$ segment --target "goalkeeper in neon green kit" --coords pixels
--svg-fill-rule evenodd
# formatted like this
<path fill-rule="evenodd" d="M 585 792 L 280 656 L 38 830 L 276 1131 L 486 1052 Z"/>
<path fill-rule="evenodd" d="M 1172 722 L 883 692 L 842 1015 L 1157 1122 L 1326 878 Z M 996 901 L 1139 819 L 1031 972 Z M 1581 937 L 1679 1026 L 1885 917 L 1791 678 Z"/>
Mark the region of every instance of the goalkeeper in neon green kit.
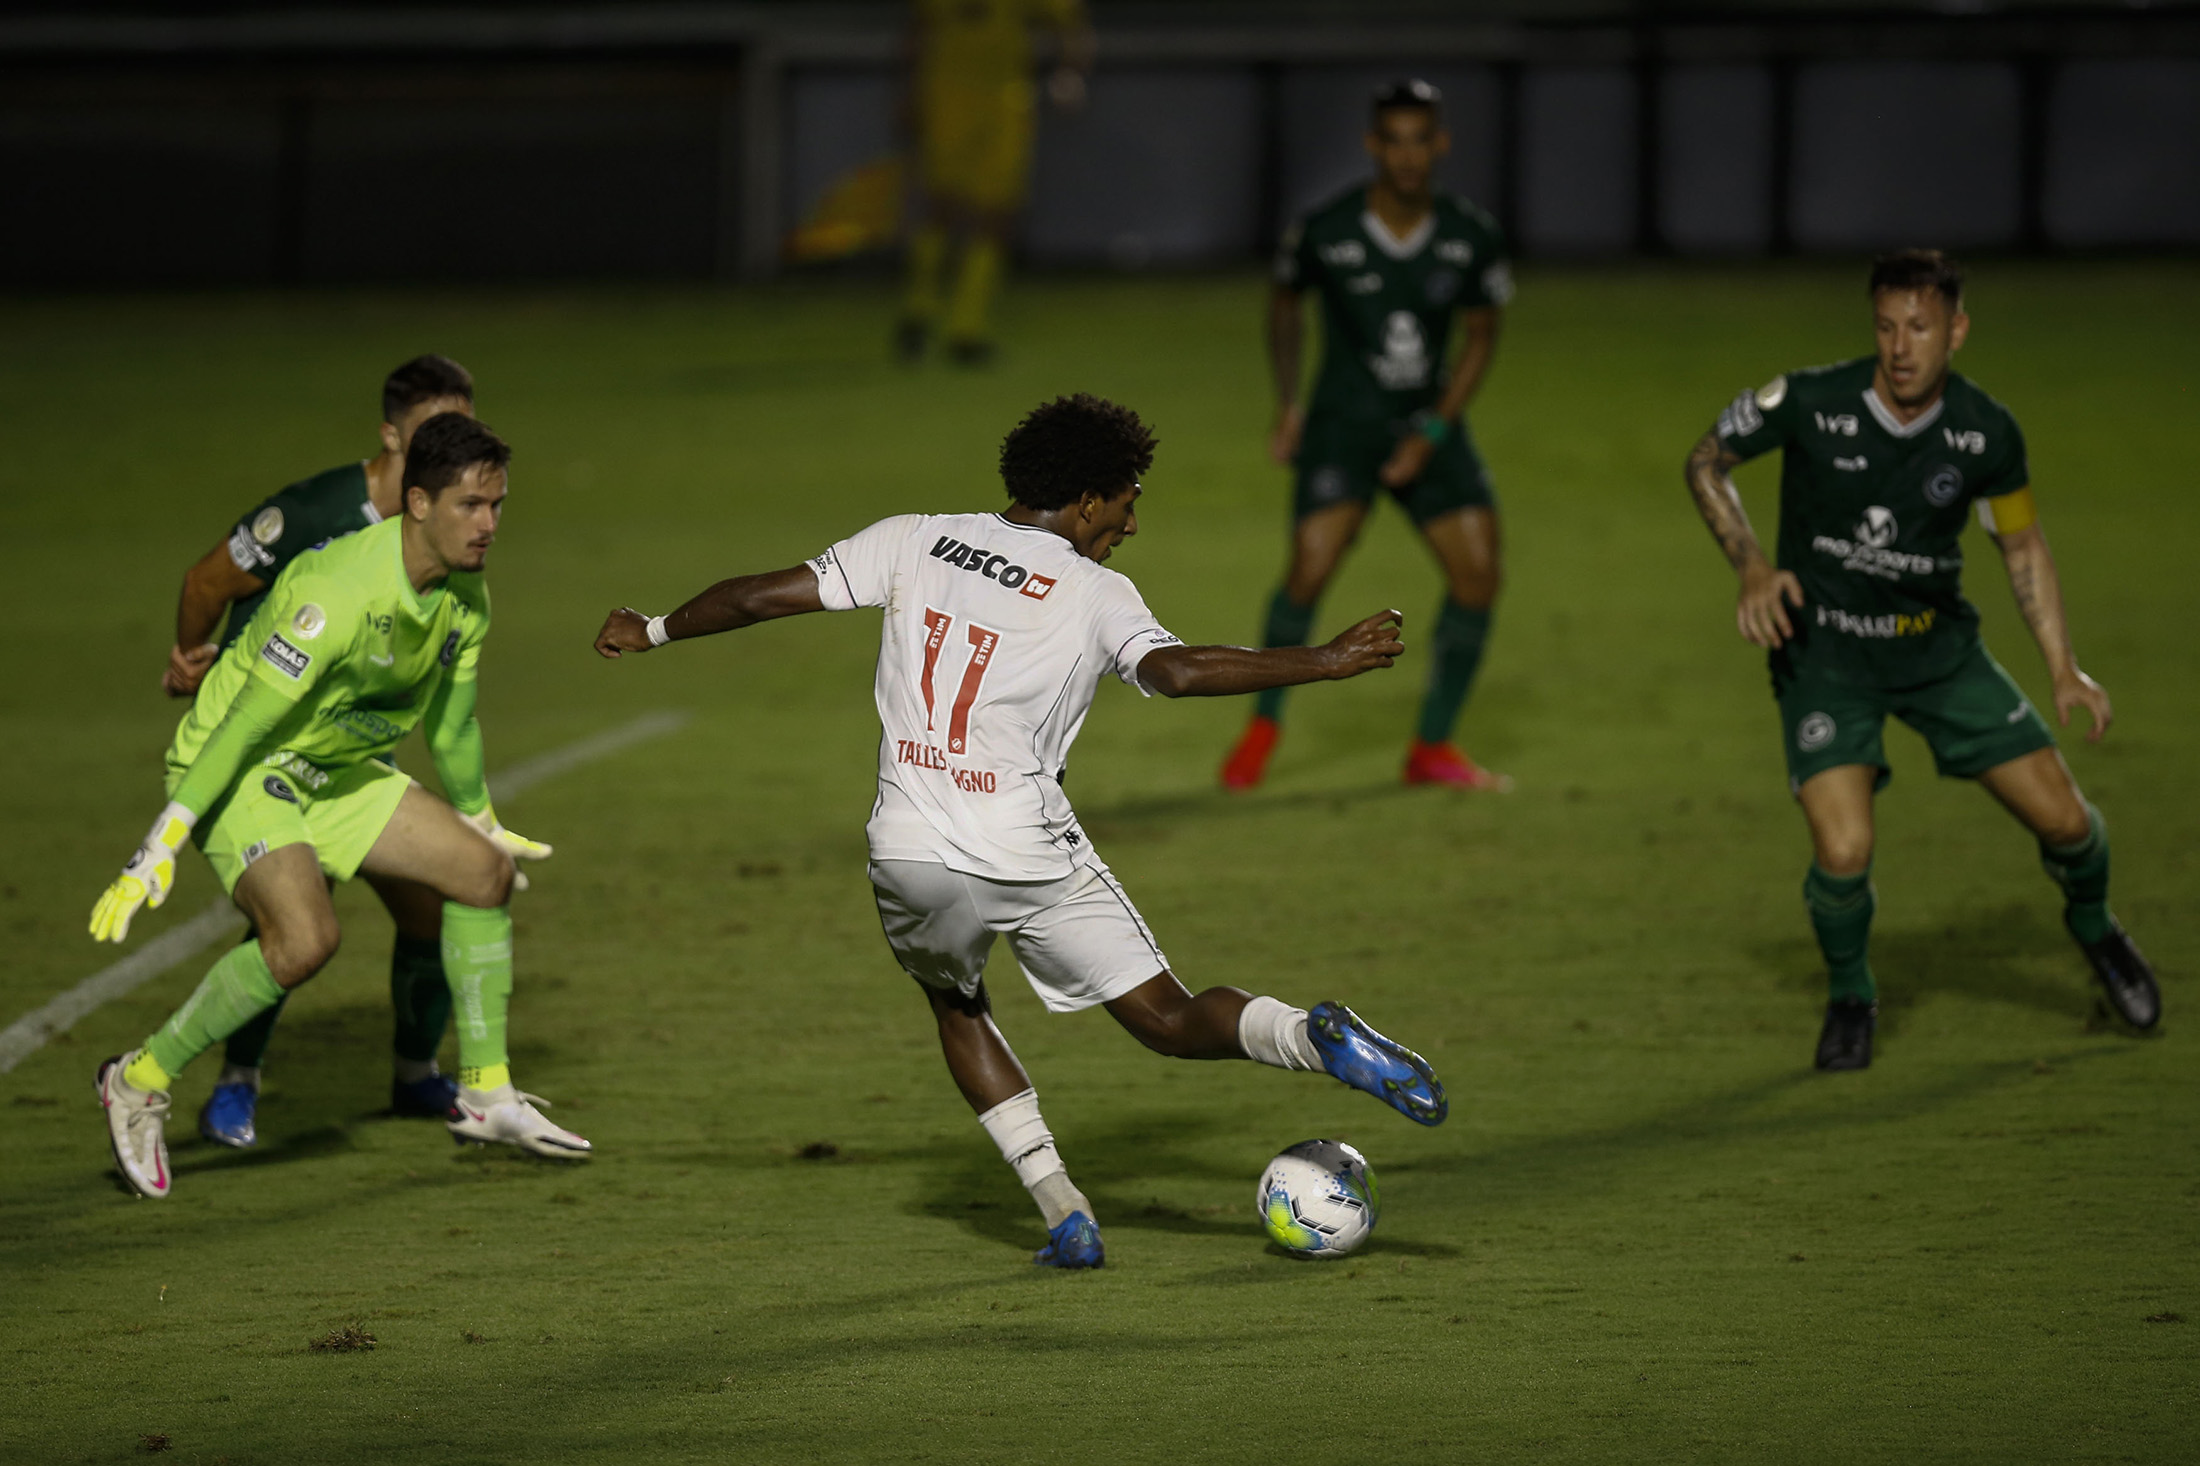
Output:
<path fill-rule="evenodd" d="M 489 622 L 489 598 L 480 574 L 504 501 L 509 450 L 487 427 L 453 412 L 419 426 L 406 457 L 402 514 L 298 557 L 208 676 L 167 753 L 169 805 L 92 914 L 94 938 L 121 941 L 141 904 L 161 905 L 174 883 L 176 850 L 193 838 L 260 935 L 222 957 L 187 1001 L 138 1049 L 103 1063 L 97 1081 L 119 1173 L 141 1196 L 165 1198 L 172 1186 L 163 1132 L 173 1079 L 189 1062 L 314 974 L 335 952 L 339 933 L 328 886 L 361 872 L 425 885 L 443 897 L 443 962 L 456 1006 L 462 1086 L 447 1125 L 459 1140 L 504 1141 L 544 1155 L 586 1155 L 589 1142 L 548 1122 L 511 1083 L 504 1040 L 513 956 L 507 903 L 515 871 L 488 799 L 475 701 L 478 660 Z M 421 723 L 454 811 L 379 758 Z"/>

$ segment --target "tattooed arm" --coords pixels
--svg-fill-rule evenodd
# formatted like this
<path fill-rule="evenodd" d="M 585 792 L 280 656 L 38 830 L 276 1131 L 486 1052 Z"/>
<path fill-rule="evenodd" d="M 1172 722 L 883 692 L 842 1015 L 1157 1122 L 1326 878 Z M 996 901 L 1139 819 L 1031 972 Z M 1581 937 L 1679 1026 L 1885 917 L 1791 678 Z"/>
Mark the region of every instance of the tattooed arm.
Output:
<path fill-rule="evenodd" d="M 2016 603 L 2038 644 L 2051 676 L 2055 706 L 2060 723 L 2067 727 L 2073 711 L 2082 706 L 2093 720 L 2088 741 L 2100 741 L 2112 720 L 2112 706 L 2107 692 L 2076 665 L 2069 638 L 2057 568 L 2041 527 L 2035 519 L 2021 529 L 1993 536 L 2003 557 Z"/>
<path fill-rule="evenodd" d="M 1776 569 L 1766 560 L 1729 472 L 1742 459 L 1722 446 L 1716 433 L 1706 433 L 1691 451 L 1684 474 L 1698 511 L 1741 581 L 1736 612 L 1738 631 L 1748 642 L 1773 649 L 1795 635 L 1786 605 L 1802 606 L 1803 595 L 1799 580 L 1791 572 Z"/>

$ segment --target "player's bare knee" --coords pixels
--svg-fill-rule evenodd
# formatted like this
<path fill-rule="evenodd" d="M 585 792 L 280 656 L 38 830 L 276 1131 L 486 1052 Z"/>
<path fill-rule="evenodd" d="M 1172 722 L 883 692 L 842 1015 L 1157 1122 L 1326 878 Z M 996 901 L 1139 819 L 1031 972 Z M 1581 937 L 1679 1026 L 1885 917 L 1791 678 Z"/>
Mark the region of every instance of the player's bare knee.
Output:
<path fill-rule="evenodd" d="M 1816 858 L 1820 868 L 1830 875 L 1845 877 L 1861 874 L 1869 868 L 1873 853 L 1873 841 L 1868 833 L 1841 833 L 1822 837 L 1816 843 Z"/>
<path fill-rule="evenodd" d="M 511 858 L 484 839 L 454 875 L 444 893 L 447 899 L 461 905 L 486 909 L 501 907 L 508 903 L 515 878 L 515 870 Z"/>
<path fill-rule="evenodd" d="M 259 939 L 262 958 L 278 986 L 288 989 L 303 983 L 333 959 L 340 945 L 340 930 L 333 914 L 329 912 L 263 929 Z"/>
<path fill-rule="evenodd" d="M 2073 800 L 2056 808 L 2036 833 L 2045 844 L 2055 847 L 2066 847 L 2080 844 L 2087 840 L 2091 832 L 2091 819 L 2083 802 Z"/>

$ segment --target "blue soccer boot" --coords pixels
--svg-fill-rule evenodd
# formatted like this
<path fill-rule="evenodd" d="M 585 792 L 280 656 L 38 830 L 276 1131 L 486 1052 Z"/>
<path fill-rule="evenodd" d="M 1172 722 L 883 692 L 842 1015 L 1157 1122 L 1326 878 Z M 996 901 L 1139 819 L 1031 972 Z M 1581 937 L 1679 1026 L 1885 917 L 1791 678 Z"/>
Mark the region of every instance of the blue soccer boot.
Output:
<path fill-rule="evenodd" d="M 459 1087 L 454 1079 L 440 1072 L 433 1072 L 422 1078 L 410 1081 L 400 1078 L 392 1078 L 390 1111 L 397 1117 L 447 1119 L 458 1097 Z"/>
<path fill-rule="evenodd" d="M 1083 1269 L 1098 1268 L 1104 1265 L 1104 1247 L 1098 1227 L 1088 1214 L 1076 1210 L 1050 1231 L 1048 1245 L 1033 1255 L 1034 1265 L 1066 1269 Z"/>
<path fill-rule="evenodd" d="M 1419 1055 L 1374 1030 L 1342 1003 L 1322 1002 L 1308 1012 L 1307 1030 L 1327 1072 L 1341 1082 L 1375 1096 L 1418 1124 L 1430 1127 L 1441 1123 L 1449 1113 L 1445 1091 L 1428 1064 Z"/>
<path fill-rule="evenodd" d="M 256 1145 L 256 1109 L 258 1086 L 250 1082 L 218 1082 L 200 1111 L 198 1125 L 201 1135 L 216 1144 L 239 1149 L 249 1149 Z"/>

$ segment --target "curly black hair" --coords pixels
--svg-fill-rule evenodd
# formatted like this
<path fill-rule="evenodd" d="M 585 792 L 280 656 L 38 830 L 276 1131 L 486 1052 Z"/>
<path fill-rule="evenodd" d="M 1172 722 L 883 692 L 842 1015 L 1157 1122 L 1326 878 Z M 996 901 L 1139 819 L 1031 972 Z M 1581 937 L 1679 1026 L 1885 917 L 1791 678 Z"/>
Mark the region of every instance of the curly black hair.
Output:
<path fill-rule="evenodd" d="M 1152 463 L 1157 440 L 1134 411 L 1084 392 L 1043 404 L 1031 411 L 1003 441 L 998 467 L 1013 502 L 1035 510 L 1055 510 L 1076 503 L 1089 492 L 1111 499 L 1134 485 Z"/>

